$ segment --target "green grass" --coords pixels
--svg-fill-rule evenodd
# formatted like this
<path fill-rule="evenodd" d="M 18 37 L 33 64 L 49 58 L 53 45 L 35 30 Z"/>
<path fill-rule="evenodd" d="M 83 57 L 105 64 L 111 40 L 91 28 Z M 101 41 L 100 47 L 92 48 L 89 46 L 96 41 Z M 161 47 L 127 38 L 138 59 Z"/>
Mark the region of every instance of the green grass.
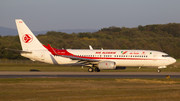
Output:
<path fill-rule="evenodd" d="M 10 79 L 0 78 L 0 101 L 58 101 L 166 101 L 179 101 L 180 97 L 180 79 L 131 79 L 109 78 L 18 78 Z M 27 62 L 10 62 L 6 61 L 6 62 L 0 64 L 0 71 L 28 71 L 32 69 L 43 71 L 64 71 L 75 72 L 73 71 L 80 72 L 87 72 L 87 68 L 81 68 L 81 66 L 75 66 L 77 67 L 69 66 L 64 66 L 52 65 L 43 63 L 26 61 Z M 157 68 L 144 68 L 138 69 L 138 67 L 132 67 L 125 70 L 103 70 L 100 72 L 157 72 Z M 180 72 L 179 63 L 179 59 L 177 64 L 170 66 L 166 69 L 162 69 L 162 72 Z M 178 68 L 174 68 L 174 66 L 177 67 Z"/>
<path fill-rule="evenodd" d="M 108 79 L 102 78 L 103 79 L 93 78 L 30 78 L 22 79 L 18 78 L 20 79 L 0 79 L 0 96 L 1 100 L 6 101 L 12 100 L 21 101 L 121 101 L 166 101 L 179 101 L 180 97 L 180 79 L 124 79 L 112 78 Z"/>

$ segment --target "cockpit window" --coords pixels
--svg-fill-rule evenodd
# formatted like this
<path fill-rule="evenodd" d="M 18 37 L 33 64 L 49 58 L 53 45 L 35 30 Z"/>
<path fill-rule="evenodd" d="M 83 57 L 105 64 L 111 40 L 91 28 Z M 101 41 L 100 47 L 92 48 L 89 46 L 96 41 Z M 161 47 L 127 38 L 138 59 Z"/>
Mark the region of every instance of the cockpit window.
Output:
<path fill-rule="evenodd" d="M 171 57 L 168 55 L 162 55 L 162 57 Z"/>

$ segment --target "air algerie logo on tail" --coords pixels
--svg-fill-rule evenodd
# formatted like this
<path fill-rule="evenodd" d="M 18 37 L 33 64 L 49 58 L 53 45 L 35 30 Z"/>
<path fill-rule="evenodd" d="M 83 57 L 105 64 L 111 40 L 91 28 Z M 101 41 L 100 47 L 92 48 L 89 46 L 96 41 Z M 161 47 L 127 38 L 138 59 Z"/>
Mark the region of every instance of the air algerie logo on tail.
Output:
<path fill-rule="evenodd" d="M 23 35 L 22 39 L 25 43 L 29 43 L 32 42 L 33 38 L 32 35 L 28 34 L 24 34 L 26 35 Z"/>

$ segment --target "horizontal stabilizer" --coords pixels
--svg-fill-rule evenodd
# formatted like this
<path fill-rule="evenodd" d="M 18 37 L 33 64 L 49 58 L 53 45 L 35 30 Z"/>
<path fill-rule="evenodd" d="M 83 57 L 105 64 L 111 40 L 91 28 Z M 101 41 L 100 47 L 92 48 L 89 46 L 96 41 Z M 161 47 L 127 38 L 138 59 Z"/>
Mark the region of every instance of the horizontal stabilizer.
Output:
<path fill-rule="evenodd" d="M 13 51 L 21 53 L 33 53 L 29 51 L 18 50 L 5 48 L 7 50 Z"/>

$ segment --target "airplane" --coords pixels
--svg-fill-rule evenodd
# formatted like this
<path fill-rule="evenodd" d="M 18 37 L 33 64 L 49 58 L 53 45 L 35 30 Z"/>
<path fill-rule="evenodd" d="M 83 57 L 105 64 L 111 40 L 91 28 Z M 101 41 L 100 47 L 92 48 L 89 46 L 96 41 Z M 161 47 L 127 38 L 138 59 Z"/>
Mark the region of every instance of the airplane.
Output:
<path fill-rule="evenodd" d="M 40 43 L 40 42 L 27 26 L 24 22 L 24 21 L 20 19 L 15 20 L 20 40 L 22 48 L 22 50 L 18 50 L 10 49 L 9 50 L 20 52 L 20 54 L 24 57 L 31 59 L 33 61 L 40 61 L 46 63 L 58 65 L 77 65 L 89 67 L 88 70 L 90 72 L 100 72 L 100 70 L 111 70 L 124 69 L 127 67 L 140 67 L 138 68 L 145 67 L 152 67 L 158 68 L 158 73 L 160 73 L 162 68 L 167 68 L 167 66 L 172 64 L 176 62 L 176 59 L 163 52 L 151 50 L 128 50 L 106 49 L 100 48 L 102 49 L 93 49 L 91 45 L 89 45 L 89 49 L 57 49 L 50 46 L 52 45 L 44 45 Z"/>

